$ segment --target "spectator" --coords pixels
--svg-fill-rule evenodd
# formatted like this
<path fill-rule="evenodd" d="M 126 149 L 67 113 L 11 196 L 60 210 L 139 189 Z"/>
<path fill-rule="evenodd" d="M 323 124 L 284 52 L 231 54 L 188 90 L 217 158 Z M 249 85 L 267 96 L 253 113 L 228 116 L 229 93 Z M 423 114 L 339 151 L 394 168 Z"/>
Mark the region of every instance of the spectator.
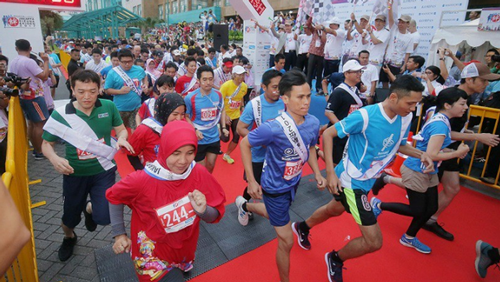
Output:
<path fill-rule="evenodd" d="M 297 62 L 296 68 L 297 68 L 305 73 L 307 73 L 308 58 L 309 56 L 308 52 L 310 47 L 312 38 L 312 34 L 310 29 L 304 29 L 304 34 L 299 35 L 298 38 L 299 44 L 299 48 Z"/>
<path fill-rule="evenodd" d="M 52 48 L 45 48 L 45 52 L 49 55 L 49 67 L 52 71 L 56 79 L 56 83 L 50 87 L 51 89 L 51 95 L 53 99 L 55 96 L 55 91 L 57 88 L 59 84 L 61 73 L 60 69 L 59 69 L 62 65 L 62 64 L 57 54 L 53 53 L 51 49 Z"/>
<path fill-rule="evenodd" d="M 357 58 L 360 51 L 368 49 L 369 40 L 368 39 L 368 33 L 366 29 L 371 16 L 365 15 L 361 16 L 360 22 L 357 21 L 354 13 L 351 13 L 351 21 L 353 25 L 354 30 L 347 34 L 347 40 L 352 41 L 349 55 L 349 59 L 353 58 Z"/>
<path fill-rule="evenodd" d="M 441 87 L 445 82 L 444 78 L 441 76 L 441 72 L 439 68 L 435 66 L 430 66 L 428 67 L 427 67 L 424 74 L 422 74 L 421 78 L 425 88 L 423 93 L 421 94 L 425 97 L 426 96 L 432 95 L 433 96 L 437 96 L 437 93 L 435 93 L 435 89 Z"/>
<path fill-rule="evenodd" d="M 496 63 L 493 59 L 492 61 L 492 57 L 496 55 L 500 55 L 500 53 L 497 49 L 493 48 L 488 50 L 484 57 L 486 63 L 489 68 L 492 69 L 494 68 L 497 62 Z"/>
<path fill-rule="evenodd" d="M 387 45 L 390 34 L 390 32 L 385 28 L 386 24 L 386 15 L 377 15 L 375 19 L 375 29 L 373 29 L 371 25 L 368 25 L 367 30 L 370 37 L 370 41 L 368 49 L 370 53 L 370 64 L 374 65 L 380 74 L 381 68 Z"/>
<path fill-rule="evenodd" d="M 66 85 L 70 93 L 69 98 L 70 100 L 72 97 L 72 88 L 70 84 L 71 78 L 72 75 L 79 69 L 83 69 L 83 67 L 81 63 L 80 62 L 80 51 L 76 49 L 72 49 L 70 53 L 70 60 L 67 67 L 68 73 L 68 78 L 66 82 Z"/>
<path fill-rule="evenodd" d="M 309 57 L 307 69 L 308 69 L 307 75 L 308 83 L 311 87 L 311 89 L 315 89 L 318 94 L 322 94 L 322 90 L 321 86 L 323 69 L 324 49 L 326 41 L 326 37 L 323 37 L 324 27 L 321 25 L 312 26 L 312 16 L 306 21 L 306 28 L 310 29 L 311 33 L 313 34 L 309 51 Z M 316 78 L 316 82 L 315 86 L 311 85 L 314 78 Z"/>
<path fill-rule="evenodd" d="M 376 67 L 370 64 L 369 65 L 369 60 L 370 54 L 367 50 L 362 50 L 358 55 L 359 63 L 366 68 L 363 72 L 361 78 L 362 85 L 360 91 L 361 92 L 360 96 L 367 100 L 367 104 L 373 104 L 374 102 L 376 85 L 377 85 L 379 77 L 379 73 Z"/>
<path fill-rule="evenodd" d="M 24 39 L 18 39 L 15 44 L 18 56 L 14 58 L 10 64 L 10 68 L 11 72 L 23 78 L 31 78 L 29 90 L 24 91 L 20 97 L 21 106 L 28 120 L 28 136 L 34 148 L 33 155 L 35 159 L 39 160 L 44 158 L 41 150 L 43 127 L 49 115 L 44 96 L 43 82 L 49 78 L 50 74 L 48 54 L 40 53 L 40 56 L 43 61 L 43 68 L 40 68 L 36 62 L 30 58 L 31 47 L 30 42 Z"/>
<path fill-rule="evenodd" d="M 410 33 L 413 40 L 413 52 L 415 52 L 419 44 L 420 40 L 420 34 L 417 30 L 417 24 L 415 20 L 413 19 L 412 18 L 409 24 L 408 30 Z"/>
<path fill-rule="evenodd" d="M 340 29 L 341 22 L 339 18 L 335 17 L 325 23 L 325 31 L 322 35 L 322 41 L 323 39 L 326 41 L 324 49 L 324 76 L 326 77 L 330 75 L 331 73 L 335 73 L 339 71 L 339 67 L 341 56 L 342 44 L 346 37 L 346 35 L 344 31 Z"/>

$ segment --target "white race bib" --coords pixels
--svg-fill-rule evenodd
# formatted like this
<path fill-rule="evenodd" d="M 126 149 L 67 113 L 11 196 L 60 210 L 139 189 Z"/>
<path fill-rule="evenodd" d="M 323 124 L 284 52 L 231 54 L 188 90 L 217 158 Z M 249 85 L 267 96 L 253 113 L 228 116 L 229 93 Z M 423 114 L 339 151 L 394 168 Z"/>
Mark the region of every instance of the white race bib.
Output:
<path fill-rule="evenodd" d="M 189 200 L 188 196 L 186 196 L 172 203 L 166 205 L 158 209 L 155 209 L 158 218 L 160 222 L 166 233 L 174 233 L 184 229 L 190 226 L 195 222 L 196 214 Z"/>

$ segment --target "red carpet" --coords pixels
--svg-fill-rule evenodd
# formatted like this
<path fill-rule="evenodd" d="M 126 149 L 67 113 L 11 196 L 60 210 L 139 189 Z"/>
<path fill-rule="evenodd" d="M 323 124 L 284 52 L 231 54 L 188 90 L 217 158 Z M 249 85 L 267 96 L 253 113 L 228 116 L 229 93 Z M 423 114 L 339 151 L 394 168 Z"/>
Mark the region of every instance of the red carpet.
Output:
<path fill-rule="evenodd" d="M 409 225 L 410 218 L 385 212 L 378 218 L 384 237 L 384 246 L 376 253 L 348 261 L 345 265 L 344 275 L 345 281 L 453 281 L 457 282 L 482 281 L 500 281 L 500 271 L 490 266 L 487 279 L 480 279 L 474 270 L 475 242 L 480 239 L 500 247 L 500 228 L 498 217 L 500 210 L 499 201 L 470 190 L 463 188 L 452 204 L 440 218 L 440 222 L 446 223 L 445 228 L 455 235 L 455 241 L 449 242 L 423 230 L 419 232 L 418 238 L 433 249 L 430 255 L 421 254 L 414 250 L 400 245 L 399 239 Z M 325 252 L 340 248 L 349 240 L 361 235 L 350 214 L 345 214 L 337 218 L 332 219 L 314 228 L 311 233 L 312 250 L 308 251 L 303 250 L 295 244 L 291 254 L 291 281 L 302 281 L 315 282 L 328 281 L 324 256 Z M 278 243 L 274 240 L 269 243 L 191 280 L 196 282 L 255 281 L 280 281 L 275 264 L 275 253 Z M 226 192 L 227 204 L 234 202 L 235 197 L 241 194 L 246 184 L 242 178 L 243 170 L 238 146 L 232 155 L 236 164 L 230 165 L 223 161 L 221 155 L 217 161 L 214 174 Z M 406 202 L 405 192 L 401 189 L 391 186 L 381 191 L 380 198 L 384 201 L 397 201 Z M 116 155 L 119 173 L 123 177 L 132 171 L 125 154 L 121 152 Z M 311 173 L 309 166 L 305 166 L 304 175 Z M 324 163 L 320 161 L 320 168 L 324 169 Z M 247 228 L 250 233 L 252 229 L 251 223 Z M 223 144 L 223 151 L 228 145 Z"/>

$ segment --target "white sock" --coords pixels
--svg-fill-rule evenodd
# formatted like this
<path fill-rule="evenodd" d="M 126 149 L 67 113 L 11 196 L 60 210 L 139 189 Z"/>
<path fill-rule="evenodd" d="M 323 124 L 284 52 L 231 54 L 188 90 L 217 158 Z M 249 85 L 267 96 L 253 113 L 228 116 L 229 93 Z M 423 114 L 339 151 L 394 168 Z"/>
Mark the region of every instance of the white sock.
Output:
<path fill-rule="evenodd" d="M 389 184 L 391 183 L 391 178 L 393 177 L 389 175 L 385 175 L 383 179 L 384 183 Z"/>
<path fill-rule="evenodd" d="M 405 233 L 405 237 L 410 240 L 413 239 L 415 238 L 411 236 L 410 236 L 406 234 Z"/>

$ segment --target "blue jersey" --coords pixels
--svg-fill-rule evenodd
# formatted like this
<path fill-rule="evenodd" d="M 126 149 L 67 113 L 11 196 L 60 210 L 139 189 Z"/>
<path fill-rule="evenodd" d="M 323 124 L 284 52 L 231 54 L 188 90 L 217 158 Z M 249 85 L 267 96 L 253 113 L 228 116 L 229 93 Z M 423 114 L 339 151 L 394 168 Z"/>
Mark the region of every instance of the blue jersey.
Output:
<path fill-rule="evenodd" d="M 262 187 L 267 193 L 276 194 L 286 192 L 294 188 L 300 180 L 302 172 L 303 163 L 285 134 L 281 125 L 276 119 L 263 124 L 248 134 L 248 140 L 251 146 L 267 146 L 261 180 Z M 317 144 L 319 129 L 319 120 L 314 116 L 307 114 L 303 123 L 297 127 L 303 141 L 307 148 L 307 157 L 308 159 L 309 147 Z"/>
<path fill-rule="evenodd" d="M 406 141 L 412 116 L 411 114 L 405 117 L 396 116 L 391 120 L 386 114 L 380 102 L 379 104 L 368 106 L 354 112 L 341 121 L 334 125 L 338 133 L 339 138 L 349 137 L 346 150 L 343 159 L 335 169 L 337 175 L 341 181 L 343 187 L 355 189 L 362 189 L 365 193 L 369 191 L 382 170 L 395 155 L 400 146 L 406 145 Z"/>
<path fill-rule="evenodd" d="M 423 140 L 417 142 L 416 148 L 420 150 L 426 152 L 428 144 L 432 136 L 436 136 L 440 135 L 445 137 L 444 141 L 441 147 L 442 150 L 452 143 L 451 136 L 451 129 L 449 126 L 449 118 L 445 115 L 437 113 L 442 118 L 440 119 L 434 117 L 430 119 L 424 126 L 421 133 L 419 134 Z M 421 166 L 422 164 L 419 158 L 408 157 L 403 164 L 408 167 L 408 168 L 417 172 L 424 173 Z M 434 167 L 437 169 L 427 174 L 436 174 L 437 172 L 438 162 L 434 162 Z"/>
<path fill-rule="evenodd" d="M 265 99 L 264 95 L 260 95 L 261 105 L 261 124 L 267 121 L 273 120 L 284 112 L 285 107 L 284 102 L 280 99 L 274 103 L 270 103 Z M 254 110 L 253 108 L 254 104 L 250 101 L 246 106 L 239 120 L 249 125 L 249 130 L 253 129 L 255 119 Z M 251 147 L 252 157 L 252 162 L 264 162 L 266 148 L 261 146 Z"/>
<path fill-rule="evenodd" d="M 223 101 L 221 93 L 213 88 L 208 96 L 201 95 L 200 88 L 190 93 L 185 97 L 186 113 L 195 124 L 202 126 L 208 126 L 214 123 L 218 119 L 220 119 L 221 113 L 223 106 Z M 197 142 L 201 145 L 213 143 L 219 141 L 219 130 L 216 123 L 215 125 L 207 129 L 198 129 L 203 133 L 203 138 Z"/>
<path fill-rule="evenodd" d="M 113 100 L 115 104 L 119 111 L 133 111 L 141 106 L 141 99 L 140 94 L 138 94 L 132 90 L 126 94 L 114 95 Z M 127 86 L 122 78 L 118 74 L 115 70 L 111 69 L 108 74 L 105 83 L 104 89 L 113 89 L 120 90 L 123 86 Z M 125 72 L 133 81 L 135 85 L 139 90 L 141 89 L 142 81 L 146 75 L 144 70 L 140 67 L 134 65 L 130 70 Z"/>
<path fill-rule="evenodd" d="M 106 78 L 109 72 L 113 67 L 114 66 L 110 65 L 102 69 L 100 73 L 103 78 L 103 79 L 107 79 Z"/>
<path fill-rule="evenodd" d="M 57 54 L 53 53 L 49 54 L 49 56 L 53 59 L 55 64 L 60 64 L 61 62 Z M 58 71 L 54 71 L 54 75 L 57 76 L 59 76 L 59 72 Z M 51 64 L 49 64 L 49 69 L 53 70 L 53 68 Z"/>

